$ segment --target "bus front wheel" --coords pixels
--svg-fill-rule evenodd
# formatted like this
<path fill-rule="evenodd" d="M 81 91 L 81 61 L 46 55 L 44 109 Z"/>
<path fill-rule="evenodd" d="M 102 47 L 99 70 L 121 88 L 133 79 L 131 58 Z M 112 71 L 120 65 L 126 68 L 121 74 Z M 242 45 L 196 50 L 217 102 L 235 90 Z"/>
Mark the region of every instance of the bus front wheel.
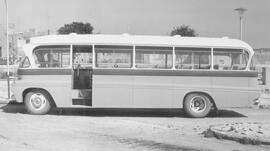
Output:
<path fill-rule="evenodd" d="M 51 98 L 48 93 L 45 92 L 41 90 L 33 90 L 29 92 L 25 95 L 24 101 L 25 107 L 28 113 L 33 114 L 35 114 L 40 115 L 45 114 L 49 112 L 51 108 Z"/>
<path fill-rule="evenodd" d="M 186 114 L 191 117 L 197 118 L 201 118 L 206 116 L 210 113 L 211 109 L 211 102 L 209 97 L 203 94 L 199 93 L 192 93 L 185 97 L 183 106 Z"/>

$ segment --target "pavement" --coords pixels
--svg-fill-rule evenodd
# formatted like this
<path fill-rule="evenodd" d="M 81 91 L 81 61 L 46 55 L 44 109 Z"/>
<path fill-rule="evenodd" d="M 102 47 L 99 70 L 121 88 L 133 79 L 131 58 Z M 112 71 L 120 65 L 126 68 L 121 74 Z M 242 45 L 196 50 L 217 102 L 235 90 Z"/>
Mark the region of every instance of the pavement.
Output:
<path fill-rule="evenodd" d="M 215 137 L 219 139 L 224 139 L 231 140 L 239 142 L 243 144 L 248 144 L 257 145 L 262 144 L 266 145 L 270 145 L 270 123 L 252 122 L 238 122 L 236 123 L 230 123 L 214 125 L 211 125 L 209 129 L 204 132 L 203 133 L 205 137 Z"/>
<path fill-rule="evenodd" d="M 243 144 L 248 144 L 257 145 L 259 144 L 270 145 L 270 123 L 268 122 L 242 122 L 238 123 L 227 123 L 214 125 L 210 125 L 208 129 L 207 130 L 203 132 L 203 135 L 208 138 L 211 137 L 215 137 L 219 139 L 224 139 L 231 140 L 239 142 Z M 254 106 L 252 107 L 256 110 L 265 109 L 270 109 L 270 95 L 269 91 L 265 91 L 267 92 L 262 92 L 261 96 L 256 100 Z"/>

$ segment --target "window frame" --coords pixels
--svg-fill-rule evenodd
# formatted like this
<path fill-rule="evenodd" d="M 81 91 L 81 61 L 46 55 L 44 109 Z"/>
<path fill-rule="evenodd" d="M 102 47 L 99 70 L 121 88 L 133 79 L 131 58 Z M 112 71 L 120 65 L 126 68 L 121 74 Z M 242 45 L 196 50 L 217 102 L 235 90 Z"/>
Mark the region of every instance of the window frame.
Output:
<path fill-rule="evenodd" d="M 103 69 L 132 69 L 134 65 L 133 64 L 133 45 L 93 45 L 93 57 L 94 55 L 93 62 L 94 68 Z M 129 66 L 127 67 L 123 67 L 119 66 L 116 62 L 111 63 L 115 65 L 111 66 L 105 67 L 100 67 L 98 64 L 98 53 L 102 53 L 103 50 L 105 54 L 106 53 L 117 53 L 130 54 Z M 107 51 L 113 51 L 111 52 L 105 52 Z"/>
<path fill-rule="evenodd" d="M 212 58 L 213 60 L 212 52 L 212 48 L 210 47 L 188 47 L 176 46 L 175 49 L 174 58 L 175 56 L 175 69 L 178 70 L 200 70 L 198 71 L 205 70 L 212 70 Z M 191 60 L 189 65 L 191 66 L 187 68 L 177 68 L 177 53 L 181 51 L 187 53 L 191 53 Z M 207 67 L 208 68 L 201 68 L 200 65 L 201 65 L 199 61 L 199 64 L 197 64 L 194 62 L 195 58 L 195 53 L 199 53 L 200 52 L 204 52 L 202 53 L 206 52 L 210 54 L 207 56 L 211 57 L 208 59 L 208 63 L 209 63 Z M 195 65 L 199 65 L 199 68 L 195 68 Z M 199 55 L 199 59 L 200 61 L 200 57 Z"/>
<path fill-rule="evenodd" d="M 34 48 L 32 52 L 32 56 L 34 61 L 35 67 L 39 69 L 63 69 L 70 68 L 72 64 L 71 59 L 70 59 L 72 56 L 72 45 L 68 44 L 66 45 L 40 45 Z M 37 57 L 35 53 L 38 51 L 43 50 L 49 50 L 50 54 L 52 52 L 59 51 L 63 51 L 64 49 L 69 51 L 67 52 L 69 53 L 67 53 L 69 57 L 68 62 L 69 60 L 69 64 L 65 65 L 65 66 L 64 68 L 62 63 L 62 68 L 61 66 L 57 67 L 39 67 L 37 62 L 36 62 L 38 58 Z M 58 50 L 54 50 L 56 49 L 54 48 L 60 49 Z M 63 63 L 63 61 L 61 62 Z"/>
<path fill-rule="evenodd" d="M 135 67 L 133 68 L 137 69 L 141 69 L 158 70 L 167 70 L 174 69 L 173 66 L 174 62 L 173 64 L 174 52 L 174 47 L 172 46 L 157 46 L 141 45 L 135 45 L 135 55 L 134 53 L 135 57 Z M 165 53 L 155 53 L 158 54 L 170 54 L 172 58 L 171 59 L 171 66 L 166 68 L 165 69 L 166 65 L 166 63 L 168 67 L 168 60 L 167 63 L 165 61 L 165 67 L 163 68 L 157 68 L 159 67 L 151 68 L 152 67 L 148 68 L 138 67 L 137 56 L 138 51 L 145 52 L 149 51 L 150 52 L 155 52 L 153 51 L 162 52 L 167 52 Z M 150 53 L 148 54 L 152 54 L 154 53 Z"/>
<path fill-rule="evenodd" d="M 71 46 L 71 57 L 72 55 L 71 60 L 71 61 L 73 67 L 76 63 L 74 61 L 74 56 L 75 58 L 74 54 L 77 53 L 87 53 L 91 54 L 92 60 L 92 62 L 90 63 L 80 63 L 81 66 L 88 67 L 93 67 L 94 63 L 94 59 L 93 56 L 94 52 L 94 48 L 93 45 L 87 44 L 74 44 L 72 45 Z M 80 52 L 74 51 L 76 47 L 78 48 L 80 47 L 91 48 L 91 51 L 88 52 L 87 50 L 79 51 Z"/>
<path fill-rule="evenodd" d="M 213 69 L 211 70 L 216 71 L 249 71 L 250 63 L 250 53 L 244 48 L 230 48 L 221 47 L 217 48 L 213 48 Z M 224 51 L 223 53 L 233 54 L 233 53 L 237 54 L 237 52 L 241 52 L 239 57 L 239 64 L 233 64 L 233 59 L 231 62 L 231 67 L 225 70 L 221 70 L 215 69 L 215 59 L 214 61 L 215 57 L 215 53 L 217 52 L 221 52 L 221 54 L 223 50 Z M 233 69 L 234 65 L 238 65 L 241 66 L 241 60 L 244 54 L 246 55 L 246 58 L 245 63 L 246 61 L 245 67 L 242 68 L 244 69 Z"/>

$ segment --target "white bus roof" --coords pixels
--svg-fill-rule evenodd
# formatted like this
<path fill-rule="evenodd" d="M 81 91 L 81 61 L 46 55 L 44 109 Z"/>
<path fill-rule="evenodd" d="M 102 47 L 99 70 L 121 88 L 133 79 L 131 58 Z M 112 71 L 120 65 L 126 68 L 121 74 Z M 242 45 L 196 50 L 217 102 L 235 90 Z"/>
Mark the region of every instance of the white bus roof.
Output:
<path fill-rule="evenodd" d="M 252 47 L 246 43 L 240 40 L 236 39 L 226 38 L 228 37 L 220 38 L 216 38 L 196 37 L 192 37 L 170 36 L 157 36 L 135 35 L 124 34 L 120 35 L 115 35 L 93 34 L 86 34 L 82 35 L 78 34 L 71 34 L 67 35 L 50 35 L 39 37 L 34 37 L 30 39 L 30 44 L 37 45 L 45 45 L 50 44 L 48 45 L 65 44 L 98 44 L 103 45 L 101 44 L 112 45 L 139 45 L 170 46 L 193 47 L 214 47 L 221 48 L 219 47 L 230 48 L 239 48 L 246 49 L 250 54 L 254 54 Z"/>

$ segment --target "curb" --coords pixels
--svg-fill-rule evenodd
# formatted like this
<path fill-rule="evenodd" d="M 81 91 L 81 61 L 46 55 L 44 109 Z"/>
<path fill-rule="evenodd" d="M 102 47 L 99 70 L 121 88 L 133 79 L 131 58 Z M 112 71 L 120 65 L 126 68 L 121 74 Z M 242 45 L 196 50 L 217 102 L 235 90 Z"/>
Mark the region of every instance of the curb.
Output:
<path fill-rule="evenodd" d="M 202 133 L 205 137 L 209 138 L 210 137 L 215 137 L 218 139 L 224 139 L 236 141 L 240 143 L 245 144 L 260 145 L 258 144 L 270 145 L 270 124 L 254 123 L 233 123 L 229 124 L 222 124 L 209 126 L 211 127 Z"/>

